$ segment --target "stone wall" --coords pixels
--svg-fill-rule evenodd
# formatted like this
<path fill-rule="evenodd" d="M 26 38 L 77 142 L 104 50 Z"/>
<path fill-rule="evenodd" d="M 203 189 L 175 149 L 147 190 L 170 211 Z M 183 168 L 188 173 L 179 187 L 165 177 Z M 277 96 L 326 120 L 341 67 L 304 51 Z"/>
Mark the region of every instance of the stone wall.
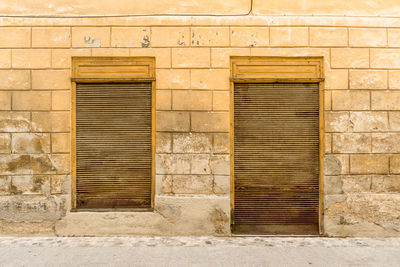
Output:
<path fill-rule="evenodd" d="M 93 18 L 1 18 L 0 34 L 0 234 L 6 235 L 230 235 L 230 197 L 229 116 L 230 56 L 324 56 L 325 132 L 325 234 L 335 236 L 400 236 L 400 19 L 374 18 L 273 17 L 263 16 L 227 17 L 184 17 Z M 156 189 L 155 212 L 112 212 L 108 213 L 70 212 L 70 128 L 71 56 L 154 56 L 156 60 L 157 113 L 156 160 Z"/>

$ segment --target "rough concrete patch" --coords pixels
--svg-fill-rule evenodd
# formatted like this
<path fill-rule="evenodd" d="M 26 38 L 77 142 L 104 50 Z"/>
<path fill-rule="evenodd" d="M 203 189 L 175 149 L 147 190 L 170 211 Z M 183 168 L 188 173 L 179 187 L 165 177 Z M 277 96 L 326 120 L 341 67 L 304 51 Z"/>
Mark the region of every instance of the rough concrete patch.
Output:
<path fill-rule="evenodd" d="M 343 186 L 342 180 L 340 176 L 340 175 L 329 176 L 327 175 L 325 176 L 324 177 L 324 193 L 327 195 L 338 194 L 342 194 L 343 192 L 342 186 Z"/>
<path fill-rule="evenodd" d="M 336 156 L 330 155 L 326 155 L 324 159 L 324 174 L 327 175 L 340 175 L 341 173 L 342 168 L 340 160 L 335 157 Z"/>
<path fill-rule="evenodd" d="M 228 222 L 228 217 L 224 211 L 222 209 L 218 208 L 214 208 L 210 215 L 211 222 L 213 223 L 215 230 L 216 233 L 219 234 L 223 234 L 227 231 L 224 230 L 225 226 Z"/>

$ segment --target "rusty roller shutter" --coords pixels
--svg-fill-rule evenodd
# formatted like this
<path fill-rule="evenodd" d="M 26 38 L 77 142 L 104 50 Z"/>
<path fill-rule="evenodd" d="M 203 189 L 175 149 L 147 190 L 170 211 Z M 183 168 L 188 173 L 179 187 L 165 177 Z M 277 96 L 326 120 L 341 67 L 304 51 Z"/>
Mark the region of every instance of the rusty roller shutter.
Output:
<path fill-rule="evenodd" d="M 77 84 L 76 91 L 76 180 L 77 208 L 151 208 L 152 168 L 152 83 L 131 83 L 129 84 Z"/>
<path fill-rule="evenodd" d="M 293 234 L 318 234 L 319 216 L 319 93 L 317 84 L 255 84 L 235 84 L 234 91 L 234 205 L 235 218 L 233 229 L 239 233 Z"/>

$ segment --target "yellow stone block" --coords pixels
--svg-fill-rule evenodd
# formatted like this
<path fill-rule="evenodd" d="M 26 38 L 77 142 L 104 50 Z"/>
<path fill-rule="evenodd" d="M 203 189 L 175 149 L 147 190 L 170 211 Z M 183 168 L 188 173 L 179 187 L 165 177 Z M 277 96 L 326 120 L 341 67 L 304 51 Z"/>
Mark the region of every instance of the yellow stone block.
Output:
<path fill-rule="evenodd" d="M 213 135 L 213 153 L 229 153 L 230 151 L 230 135 L 227 133 L 217 133 Z"/>
<path fill-rule="evenodd" d="M 325 89 L 336 89 L 334 90 L 341 89 L 348 89 L 348 77 L 349 75 L 348 70 L 326 70 L 325 73 Z"/>
<path fill-rule="evenodd" d="M 151 47 L 173 47 L 186 46 L 190 46 L 190 31 L 189 27 L 151 27 Z"/>
<path fill-rule="evenodd" d="M 331 48 L 331 67 L 334 68 L 369 68 L 369 48 Z"/>
<path fill-rule="evenodd" d="M 191 32 L 192 33 L 191 40 L 191 46 L 229 46 L 230 33 L 228 27 L 192 27 Z"/>
<path fill-rule="evenodd" d="M 214 68 L 230 68 L 230 57 L 233 56 L 250 56 L 250 49 L 248 48 L 211 48 L 211 67 Z"/>
<path fill-rule="evenodd" d="M 384 174 L 388 173 L 389 161 L 389 157 L 386 155 L 378 155 L 368 154 L 366 155 L 351 155 L 350 158 L 350 173 L 355 174 Z"/>
<path fill-rule="evenodd" d="M 172 48 L 172 68 L 209 68 L 211 63 L 210 62 L 210 48 Z"/>
<path fill-rule="evenodd" d="M 1 27 L 0 30 L 0 48 L 17 48 L 30 47 L 31 45 L 31 28 L 29 27 Z"/>
<path fill-rule="evenodd" d="M 349 31 L 349 42 L 350 46 L 357 47 L 373 47 L 386 46 L 387 44 L 387 34 L 386 29 L 382 28 L 350 28 Z"/>
<path fill-rule="evenodd" d="M 189 89 L 190 87 L 190 70 L 188 69 L 157 69 L 156 71 L 157 83 L 157 89 Z"/>
<path fill-rule="evenodd" d="M 370 94 L 369 92 L 357 91 L 332 91 L 332 110 L 369 110 L 370 108 Z"/>
<path fill-rule="evenodd" d="M 159 131 L 167 131 L 182 132 L 186 132 L 190 130 L 190 114 L 187 112 L 176 112 L 162 111 L 158 111 L 156 117 L 156 130 Z"/>
<path fill-rule="evenodd" d="M 310 27 L 310 45 L 313 46 L 334 47 L 347 46 L 348 42 L 348 36 L 347 29 L 345 28 L 318 27 Z"/>
<path fill-rule="evenodd" d="M 51 194 L 64 194 L 68 192 L 68 175 L 52 175 L 51 178 Z"/>
<path fill-rule="evenodd" d="M 400 49 L 387 49 L 373 48 L 375 49 L 371 49 L 371 68 L 400 68 Z"/>
<path fill-rule="evenodd" d="M 11 68 L 11 49 L 1 49 L 0 52 L 0 68 Z"/>
<path fill-rule="evenodd" d="M 70 110 L 71 102 L 71 92 L 69 91 L 53 91 L 52 94 L 52 110 Z"/>
<path fill-rule="evenodd" d="M 149 27 L 111 27 L 111 46 L 114 47 L 149 47 L 151 42 L 150 38 L 151 36 L 151 32 Z"/>
<path fill-rule="evenodd" d="M 343 133 L 341 134 L 332 134 L 332 153 L 371 153 L 371 134 L 349 133 Z"/>
<path fill-rule="evenodd" d="M 324 149 L 325 153 L 332 153 L 332 134 L 328 133 L 325 133 L 324 136 Z"/>
<path fill-rule="evenodd" d="M 12 67 L 15 68 L 47 68 L 51 67 L 51 50 L 49 49 L 14 49 L 12 52 Z"/>
<path fill-rule="evenodd" d="M 156 109 L 159 110 L 171 110 L 171 99 L 172 99 L 170 90 L 157 90 L 156 93 Z"/>
<path fill-rule="evenodd" d="M 394 155 L 390 156 L 390 173 L 395 174 L 400 174 L 400 155 Z"/>
<path fill-rule="evenodd" d="M 341 112 L 325 112 L 325 131 L 328 132 L 348 132 L 350 127 L 349 112 L 343 111 Z"/>
<path fill-rule="evenodd" d="M 70 71 L 68 70 L 32 70 L 32 89 L 49 89 L 58 90 L 69 89 L 71 88 Z"/>
<path fill-rule="evenodd" d="M 89 48 L 74 48 L 72 49 L 53 49 L 52 52 L 52 68 L 70 68 L 71 66 L 71 57 L 76 56 L 91 56 L 91 49 Z"/>
<path fill-rule="evenodd" d="M 92 56 L 103 57 L 112 57 L 129 56 L 130 51 L 129 50 L 128 48 L 92 48 Z"/>
<path fill-rule="evenodd" d="M 12 109 L 15 110 L 50 110 L 51 108 L 51 92 L 47 91 L 35 91 L 37 92 L 29 91 L 23 91 L 19 92 L 13 92 L 12 103 Z"/>
<path fill-rule="evenodd" d="M 325 89 L 324 94 L 324 110 L 331 110 L 332 98 L 332 92 L 330 91 L 326 91 Z"/>
<path fill-rule="evenodd" d="M 0 133 L 0 153 L 9 154 L 11 153 L 11 134 L 7 133 Z"/>
<path fill-rule="evenodd" d="M 372 135 L 372 153 L 400 153 L 400 133 L 375 133 L 373 134 Z"/>
<path fill-rule="evenodd" d="M 172 151 L 172 137 L 170 133 L 166 133 L 158 132 L 156 134 L 156 153 L 171 153 Z"/>
<path fill-rule="evenodd" d="M 11 108 L 11 92 L 1 92 L 0 90 L 0 110 L 10 110 Z"/>
<path fill-rule="evenodd" d="M 109 27 L 72 27 L 72 46 L 75 47 L 110 47 L 110 37 L 111 31 Z"/>
<path fill-rule="evenodd" d="M 180 90 L 178 91 L 173 91 L 172 100 L 172 110 L 212 110 L 212 91 L 204 91 Z"/>
<path fill-rule="evenodd" d="M 13 133 L 12 136 L 12 153 L 22 154 L 27 154 L 50 153 L 50 134 L 17 133 Z"/>
<path fill-rule="evenodd" d="M 350 121 L 352 122 L 351 127 L 352 131 L 357 132 L 378 132 L 387 131 L 388 129 L 388 113 L 386 112 L 350 112 Z"/>
<path fill-rule="evenodd" d="M 242 47 L 251 46 L 251 47 L 258 46 L 269 46 L 269 28 L 267 27 L 231 27 L 231 46 L 238 46 Z"/>
<path fill-rule="evenodd" d="M 32 47 L 71 47 L 71 28 L 67 27 L 33 27 L 32 30 Z"/>
<path fill-rule="evenodd" d="M 70 132 L 70 112 L 60 111 L 52 112 L 32 112 L 32 132 Z"/>
<path fill-rule="evenodd" d="M 400 112 L 389 112 L 389 130 L 394 131 L 400 131 Z"/>
<path fill-rule="evenodd" d="M 400 104 L 399 106 L 400 100 L 400 92 L 392 91 L 394 92 L 373 92 L 375 91 L 371 92 L 371 109 L 374 110 L 400 110 Z"/>
<path fill-rule="evenodd" d="M 68 133 L 53 133 L 52 135 L 51 133 L 52 143 L 52 153 L 63 153 L 70 152 L 70 134 Z"/>
<path fill-rule="evenodd" d="M 171 49 L 169 48 L 131 48 L 130 51 L 130 56 L 148 56 L 155 57 L 156 61 L 156 68 L 170 68 L 171 66 Z"/>
<path fill-rule="evenodd" d="M 388 45 L 391 47 L 400 47 L 400 29 L 388 29 Z"/>
<path fill-rule="evenodd" d="M 30 78 L 30 71 L 28 70 L 0 70 L 0 90 L 7 90 L 14 89 L 12 90 L 23 89 L 30 89 L 31 84 L 30 83 L 31 79 Z"/>
<path fill-rule="evenodd" d="M 270 30 L 270 42 L 271 46 L 308 46 L 308 28 L 306 27 L 271 27 Z"/>
<path fill-rule="evenodd" d="M 191 72 L 191 81 L 190 79 L 192 89 L 211 89 L 228 90 L 230 86 L 230 79 L 229 81 L 230 69 L 192 69 Z"/>
<path fill-rule="evenodd" d="M 349 76 L 350 82 L 350 89 L 387 89 L 388 85 L 387 86 L 388 80 L 388 75 L 387 71 L 383 70 L 384 71 L 378 70 L 350 70 Z"/>
<path fill-rule="evenodd" d="M 229 92 L 223 91 L 214 91 L 213 94 L 213 110 L 229 110 L 230 106 Z"/>
<path fill-rule="evenodd" d="M 390 71 L 389 72 L 389 88 L 392 89 L 400 89 L 400 71 L 398 70 L 392 70 Z"/>
<path fill-rule="evenodd" d="M 229 125 L 230 120 L 228 112 L 191 112 L 191 130 L 194 132 L 229 132 Z"/>

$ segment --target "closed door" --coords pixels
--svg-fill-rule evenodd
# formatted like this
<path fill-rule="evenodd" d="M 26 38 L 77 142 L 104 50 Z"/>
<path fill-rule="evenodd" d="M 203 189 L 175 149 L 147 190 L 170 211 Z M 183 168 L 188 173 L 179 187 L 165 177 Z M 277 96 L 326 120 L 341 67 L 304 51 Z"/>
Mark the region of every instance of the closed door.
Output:
<path fill-rule="evenodd" d="M 319 234 L 319 111 L 319 89 L 318 84 L 248 83 L 239 83 L 234 85 L 234 221 L 232 226 L 234 233 L 255 234 Z"/>

